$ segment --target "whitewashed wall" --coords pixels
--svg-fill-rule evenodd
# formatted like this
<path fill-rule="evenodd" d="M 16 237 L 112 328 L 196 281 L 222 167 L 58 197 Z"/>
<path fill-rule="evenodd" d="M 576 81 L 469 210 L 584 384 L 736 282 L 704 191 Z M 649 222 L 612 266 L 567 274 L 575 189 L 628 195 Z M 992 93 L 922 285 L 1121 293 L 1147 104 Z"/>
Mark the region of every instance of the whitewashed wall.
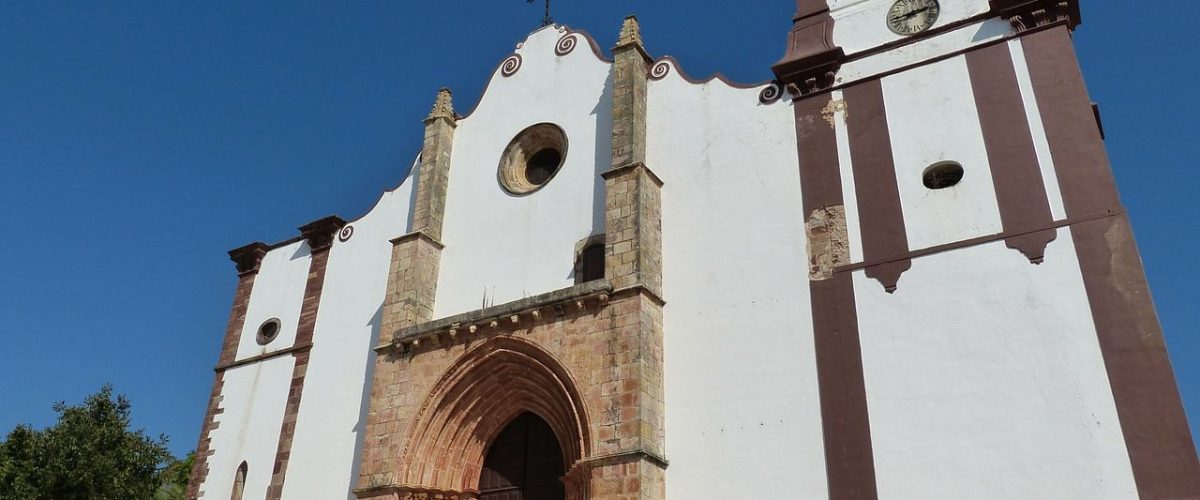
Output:
<path fill-rule="evenodd" d="M 335 241 L 331 249 L 297 423 L 283 493 L 283 498 L 355 498 L 351 492 L 359 464 L 360 444 L 374 359 L 373 347 L 379 336 L 380 318 L 392 248 L 390 240 L 407 233 L 416 172 L 396 189 L 385 193 L 369 213 L 351 223 L 355 232 L 348 242 Z M 244 460 L 249 462 L 245 498 L 264 498 L 270 481 L 294 365 L 294 356 L 282 356 L 226 370 L 218 428 L 212 432 L 210 471 L 204 487 L 206 499 L 228 498 L 236 468 Z M 270 251 L 264 258 L 251 293 L 237 359 L 241 359 L 293 346 L 311 258 L 306 242 L 296 242 Z M 264 320 L 278 316 L 283 326 L 278 337 L 265 347 L 254 341 L 257 328 Z"/>
<path fill-rule="evenodd" d="M 919 249 L 1003 232 L 996 195 L 965 56 L 956 57 L 883 78 L 882 85 L 901 205 L 906 225 L 909 249 Z M 964 178 L 951 189 L 931 190 L 923 185 L 922 174 L 927 167 L 942 161 L 956 161 L 964 167 Z M 853 103 L 848 104 L 850 114 L 854 114 Z"/>
<path fill-rule="evenodd" d="M 213 418 L 221 425 L 210 432 L 212 455 L 209 459 L 209 474 L 202 489 L 208 499 L 228 498 L 237 468 L 243 460 L 249 464 L 245 490 L 246 498 L 264 497 L 270 481 L 288 391 L 294 364 L 290 355 L 280 357 L 227 370 L 224 375 L 221 406 L 225 412 Z M 293 346 L 311 257 L 306 242 L 296 242 L 271 250 L 263 259 L 248 301 L 246 317 L 236 356 L 239 360 Z M 282 327 L 275 340 L 265 346 L 258 345 L 255 334 L 262 323 L 270 318 L 279 318 Z"/>
<path fill-rule="evenodd" d="M 209 473 L 202 489 L 205 500 L 221 500 L 229 498 L 236 470 L 244 460 L 248 466 L 243 499 L 265 498 L 271 478 L 280 430 L 294 363 L 291 355 L 276 358 L 227 370 L 225 374 L 221 405 L 225 411 L 214 419 L 220 425 L 210 433 L 211 449 L 216 452 L 208 458 Z"/>
<path fill-rule="evenodd" d="M 837 73 L 836 84 L 848 84 L 907 67 L 911 65 L 952 54 L 968 47 L 994 42 L 1012 34 L 1012 27 L 1008 21 L 998 18 L 991 18 L 964 25 L 956 29 L 931 37 L 923 38 L 888 51 L 865 55 L 845 63 Z M 881 20 L 881 30 L 887 31 Z"/>
<path fill-rule="evenodd" d="M 455 133 L 444 222 L 441 263 L 434 317 L 443 317 L 480 308 L 484 303 L 499 304 L 574 285 L 575 243 L 589 235 L 604 233 L 603 204 L 603 179 L 598 175 L 609 167 L 611 154 L 611 100 L 610 65 L 596 58 L 582 37 L 574 51 L 559 58 L 553 49 L 561 34 L 554 26 L 534 32 L 516 52 L 524 58 L 519 71 L 509 78 L 496 71 L 477 109 L 460 122 Z M 540 190 L 527 196 L 513 196 L 504 191 L 497 180 L 497 170 L 504 148 L 524 128 L 542 122 L 556 123 L 564 130 L 569 143 L 562 170 Z"/>
<path fill-rule="evenodd" d="M 877 282 L 856 271 L 854 281 L 879 498 L 1066 499 L 1090 500 L 1138 498 L 1069 229 L 1062 229 L 1046 251 L 1045 263 L 1036 266 L 1001 242 L 915 259 L 895 294 L 887 294 Z"/>
<path fill-rule="evenodd" d="M 361 442 L 375 358 L 374 348 L 380 335 L 381 314 L 393 245 L 388 241 L 407 233 L 415 179 L 413 174 L 395 191 L 387 192 L 368 214 L 350 223 L 355 231 L 347 242 L 336 241 L 330 251 L 325 280 L 314 333 L 314 345 L 307 371 L 283 494 L 284 499 L 322 498 L 354 498 L 352 492 L 360 463 Z"/>
<path fill-rule="evenodd" d="M 1042 264 L 1036 265 L 1001 241 L 915 259 L 891 295 L 877 281 L 855 271 L 854 282 L 877 478 L 880 498 L 1022 498 L 1099 499 L 1136 498 L 1136 490 L 1069 229 L 1060 229 Z M 996 199 L 964 58 L 958 57 L 883 78 L 883 91 L 909 248 L 917 249 L 1002 232 Z M 926 166 L 942 160 L 960 161 L 967 173 L 960 185 L 937 191 L 925 189 L 919 177 Z M 1025 103 L 1041 162 L 1050 160 L 1034 102 Z M 1041 165 L 1054 215 L 1062 217 L 1061 196 L 1050 164 Z M 840 149 L 854 148 L 845 136 L 844 113 L 835 114 Z M 1025 99 L 1033 98 L 1022 58 L 1015 59 Z M 851 184 L 844 186 L 848 213 L 858 214 Z M 852 161 L 844 153 L 841 162 L 843 180 L 851 179 Z M 860 238 L 857 223 L 849 224 L 851 240 Z M 853 258 L 861 260 L 861 243 L 852 244 Z M 847 103 L 848 113 L 854 114 L 854 103 Z"/>
<path fill-rule="evenodd" d="M 848 56 L 889 43 L 899 41 L 905 38 L 892 32 L 886 22 L 886 15 L 896 0 L 830 0 L 830 13 L 834 20 L 833 42 L 837 46 L 841 46 Z M 934 28 L 944 26 L 986 13 L 991 9 L 988 0 L 945 0 L 940 2 L 940 14 Z"/>
<path fill-rule="evenodd" d="M 264 256 L 248 302 L 246 316 L 239 343 L 236 359 L 243 359 L 292 347 L 294 343 L 311 257 L 307 243 L 300 241 L 273 249 Z M 262 323 L 272 318 L 278 318 L 281 324 L 278 336 L 267 345 L 258 345 L 257 332 Z"/>
<path fill-rule="evenodd" d="M 668 498 L 681 499 L 720 498 L 823 498 L 827 497 L 815 363 L 793 109 L 786 99 L 767 106 L 758 104 L 759 88 L 735 89 L 717 80 L 702 85 L 687 83 L 674 70 L 663 80 L 649 82 L 647 164 L 664 182 L 662 202 L 665 357 L 665 396 Z"/>

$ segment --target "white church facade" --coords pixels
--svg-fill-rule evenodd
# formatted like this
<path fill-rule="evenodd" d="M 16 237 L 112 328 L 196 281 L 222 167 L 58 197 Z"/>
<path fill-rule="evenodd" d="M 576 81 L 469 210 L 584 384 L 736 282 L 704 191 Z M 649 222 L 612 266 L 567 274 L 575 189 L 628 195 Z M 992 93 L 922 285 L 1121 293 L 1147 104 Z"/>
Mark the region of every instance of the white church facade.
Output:
<path fill-rule="evenodd" d="M 474 110 L 461 114 L 447 89 L 437 95 L 412 172 L 362 217 L 348 221 L 332 216 L 304 225 L 296 239 L 233 249 L 239 278 L 187 494 L 189 499 L 509 500 L 884 499 L 1200 499 L 1200 468 L 1142 267 L 1069 37 L 1081 18 L 1076 0 L 797 0 L 797 14 L 773 81 L 750 86 L 689 79 L 679 61 L 649 54 L 635 18 L 626 19 L 616 47 L 604 51 L 587 33 L 552 24 L 532 33 L 498 66 Z"/>

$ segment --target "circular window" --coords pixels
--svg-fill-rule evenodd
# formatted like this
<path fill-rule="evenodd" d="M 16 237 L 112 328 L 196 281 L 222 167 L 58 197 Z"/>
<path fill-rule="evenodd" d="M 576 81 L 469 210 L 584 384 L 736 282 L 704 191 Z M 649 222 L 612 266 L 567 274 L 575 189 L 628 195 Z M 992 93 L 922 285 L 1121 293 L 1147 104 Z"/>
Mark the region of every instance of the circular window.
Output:
<path fill-rule="evenodd" d="M 266 345 L 275 339 L 278 335 L 281 328 L 281 321 L 275 317 L 264 322 L 259 328 L 257 332 L 256 338 L 258 345 Z"/>
<path fill-rule="evenodd" d="M 948 161 L 934 164 L 926 169 L 922 175 L 923 183 L 927 188 L 936 190 L 947 188 L 954 186 L 960 182 L 964 176 L 964 169 L 958 162 Z"/>
<path fill-rule="evenodd" d="M 567 140 L 562 128 L 550 123 L 541 123 L 524 129 L 509 143 L 503 153 L 499 167 L 498 176 L 501 186 L 511 194 L 522 195 L 534 192 L 551 180 L 561 167 L 567 152 Z"/>

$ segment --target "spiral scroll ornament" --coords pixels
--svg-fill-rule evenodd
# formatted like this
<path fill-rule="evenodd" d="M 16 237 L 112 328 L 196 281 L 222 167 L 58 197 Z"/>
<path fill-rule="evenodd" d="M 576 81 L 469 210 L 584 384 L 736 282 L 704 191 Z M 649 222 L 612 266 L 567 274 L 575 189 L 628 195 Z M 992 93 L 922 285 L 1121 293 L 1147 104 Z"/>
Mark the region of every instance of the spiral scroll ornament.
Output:
<path fill-rule="evenodd" d="M 652 66 L 650 73 L 650 78 L 654 80 L 660 80 L 669 74 L 671 68 L 669 63 L 666 61 L 659 61 Z"/>
<path fill-rule="evenodd" d="M 559 38 L 559 39 L 555 45 L 555 53 L 559 56 L 564 56 L 571 53 L 575 48 L 577 44 L 577 38 L 575 34 L 571 33 L 568 33 Z"/>
<path fill-rule="evenodd" d="M 760 93 L 759 98 L 760 102 L 764 104 L 769 104 L 779 100 L 783 93 L 782 88 L 778 82 L 772 82 L 764 88 Z"/>
<path fill-rule="evenodd" d="M 344 243 L 350 239 L 353 235 L 354 231 L 354 227 L 351 225 L 346 225 L 339 231 L 338 236 L 339 241 Z"/>
<path fill-rule="evenodd" d="M 504 60 L 501 66 L 501 74 L 505 77 L 509 77 L 515 74 L 520 68 L 523 60 L 519 54 L 513 54 Z"/>

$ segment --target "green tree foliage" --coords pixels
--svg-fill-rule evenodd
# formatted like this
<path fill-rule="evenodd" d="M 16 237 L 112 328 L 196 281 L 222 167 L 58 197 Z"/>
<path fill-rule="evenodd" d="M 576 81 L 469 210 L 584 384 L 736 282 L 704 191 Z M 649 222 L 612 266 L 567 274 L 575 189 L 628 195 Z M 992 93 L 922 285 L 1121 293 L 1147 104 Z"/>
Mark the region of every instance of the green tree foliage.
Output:
<path fill-rule="evenodd" d="M 150 438 L 142 430 L 130 431 L 131 405 L 124 396 L 118 395 L 114 398 L 112 387 L 106 385 L 97 393 L 87 397 L 83 404 L 73 407 L 60 402 L 53 407 L 58 414 L 58 423 L 44 430 L 37 430 L 25 425 L 17 426 L 0 445 L 0 500 L 152 500 L 165 482 L 178 480 L 181 475 L 185 484 L 187 475 L 165 466 L 174 461 L 166 447 L 167 437 Z"/>
<path fill-rule="evenodd" d="M 183 500 L 190 474 L 195 458 L 195 452 L 189 452 L 184 460 L 171 460 L 167 467 L 162 472 L 163 480 L 163 484 L 156 493 L 154 500 Z"/>

